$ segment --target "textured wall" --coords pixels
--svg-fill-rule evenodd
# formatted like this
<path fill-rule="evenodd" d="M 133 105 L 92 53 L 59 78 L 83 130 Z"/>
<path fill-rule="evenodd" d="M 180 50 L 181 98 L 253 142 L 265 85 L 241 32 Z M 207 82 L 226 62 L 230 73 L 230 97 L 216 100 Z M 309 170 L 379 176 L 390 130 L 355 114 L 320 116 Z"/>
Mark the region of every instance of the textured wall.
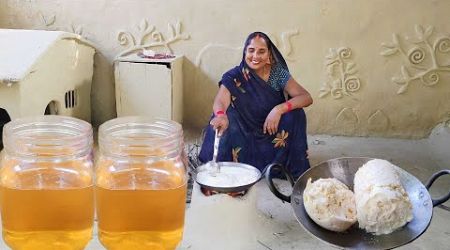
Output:
<path fill-rule="evenodd" d="M 92 99 L 93 123 L 98 124 L 115 116 L 114 85 L 112 62 L 116 56 L 136 48 L 145 47 L 185 55 L 184 68 L 185 104 L 184 119 L 187 125 L 201 127 L 207 122 L 218 81 L 225 70 L 238 63 L 241 56 L 242 43 L 249 32 L 260 30 L 269 33 L 287 59 L 292 74 L 313 96 L 315 102 L 307 111 L 309 122 L 309 132 L 314 133 L 415 138 L 427 136 L 437 124 L 450 120 L 450 29 L 447 16 L 450 11 L 450 1 L 444 0 L 295 0 L 276 1 L 200 0 L 95 0 L 0 0 L 0 28 L 13 28 L 63 30 L 79 33 L 96 44 L 98 51 L 96 58 Z"/>

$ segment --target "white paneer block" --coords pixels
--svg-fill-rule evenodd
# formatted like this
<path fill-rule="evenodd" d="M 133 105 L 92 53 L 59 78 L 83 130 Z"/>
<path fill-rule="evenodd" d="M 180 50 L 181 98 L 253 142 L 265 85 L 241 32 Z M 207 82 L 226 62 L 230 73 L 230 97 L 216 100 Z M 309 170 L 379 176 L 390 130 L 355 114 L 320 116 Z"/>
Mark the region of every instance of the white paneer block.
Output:
<path fill-rule="evenodd" d="M 403 226 L 413 219 L 412 205 L 408 195 L 403 187 L 395 165 L 385 160 L 378 159 L 374 159 L 369 161 L 359 168 L 355 175 L 354 182 L 354 189 L 357 213 L 357 218 L 359 223 L 359 227 L 364 229 L 368 232 L 374 233 L 375 235 L 388 234 Z"/>

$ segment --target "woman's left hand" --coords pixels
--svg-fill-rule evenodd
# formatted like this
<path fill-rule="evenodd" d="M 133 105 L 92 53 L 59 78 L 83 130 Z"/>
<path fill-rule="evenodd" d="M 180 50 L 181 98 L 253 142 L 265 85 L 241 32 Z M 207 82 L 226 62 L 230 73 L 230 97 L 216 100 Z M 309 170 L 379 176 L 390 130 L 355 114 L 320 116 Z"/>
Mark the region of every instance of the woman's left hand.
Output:
<path fill-rule="evenodd" d="M 275 106 L 267 116 L 263 126 L 263 130 L 264 134 L 269 133 L 270 135 L 274 135 L 278 131 L 278 127 L 282 112 L 278 107 L 279 106 Z"/>

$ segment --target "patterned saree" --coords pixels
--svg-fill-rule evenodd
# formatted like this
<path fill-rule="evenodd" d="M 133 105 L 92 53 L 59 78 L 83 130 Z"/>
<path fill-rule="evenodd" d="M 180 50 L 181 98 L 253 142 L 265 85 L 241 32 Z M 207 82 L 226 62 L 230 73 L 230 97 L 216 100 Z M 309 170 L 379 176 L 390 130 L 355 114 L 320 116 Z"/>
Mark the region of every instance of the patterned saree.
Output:
<path fill-rule="evenodd" d="M 229 122 L 229 126 L 221 137 L 217 161 L 231 161 L 245 163 L 256 167 L 262 171 L 270 163 L 279 163 L 285 166 L 296 179 L 310 167 L 307 155 L 306 117 L 303 109 L 295 109 L 282 115 L 279 124 L 277 133 L 273 135 L 263 134 L 263 125 L 267 116 L 273 107 L 286 101 L 283 89 L 274 88 L 272 80 L 277 81 L 276 71 L 272 70 L 268 83 L 262 79 L 247 66 L 243 57 L 241 64 L 224 74 L 219 84 L 225 86 L 231 94 L 231 104 L 226 111 Z M 198 159 L 203 163 L 212 160 L 215 130 L 209 125 L 205 128 L 204 139 Z M 288 72 L 288 68 L 284 59 L 276 47 L 272 43 L 271 50 L 275 63 L 271 68 L 281 67 Z"/>

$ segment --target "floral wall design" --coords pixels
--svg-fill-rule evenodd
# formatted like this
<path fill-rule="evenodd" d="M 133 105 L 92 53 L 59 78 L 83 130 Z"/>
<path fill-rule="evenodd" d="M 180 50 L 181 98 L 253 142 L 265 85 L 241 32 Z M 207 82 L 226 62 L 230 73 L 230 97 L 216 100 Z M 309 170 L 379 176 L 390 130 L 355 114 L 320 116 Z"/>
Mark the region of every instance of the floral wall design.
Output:
<path fill-rule="evenodd" d="M 384 56 L 400 55 L 406 63 L 401 66 L 399 75 L 392 77 L 392 81 L 400 86 L 396 94 L 404 94 L 408 89 L 409 84 L 416 82 L 428 87 L 434 86 L 440 82 L 443 74 L 450 74 L 450 68 L 449 55 L 450 49 L 450 37 L 447 35 L 434 35 L 434 27 L 430 26 L 425 28 L 420 25 L 415 25 L 415 36 L 411 37 L 402 37 L 395 33 L 393 35 L 392 42 L 382 44 L 383 50 L 380 54 Z M 442 55 L 448 55 L 442 60 Z"/>
<path fill-rule="evenodd" d="M 36 23 L 35 28 L 36 29 L 48 30 L 53 31 L 64 31 L 76 34 L 81 36 L 87 39 L 89 39 L 89 37 L 83 32 L 83 28 L 81 25 L 77 25 L 72 23 L 68 25 L 63 26 L 61 25 L 57 25 L 56 14 L 45 15 L 45 14 L 39 11 L 38 14 L 41 21 Z"/>
<path fill-rule="evenodd" d="M 351 95 L 359 90 L 361 86 L 361 81 L 356 75 L 357 72 L 356 65 L 351 59 L 352 53 L 352 49 L 346 47 L 335 49 L 331 48 L 328 55 L 326 55 L 325 65 L 327 70 L 327 79 L 322 85 L 319 91 L 319 98 L 323 98 L 330 95 L 335 99 L 339 99 Z"/>
<path fill-rule="evenodd" d="M 180 40 L 186 40 L 190 38 L 190 35 L 186 34 L 182 34 L 182 25 L 180 21 L 179 21 L 174 24 L 168 22 L 168 31 L 169 35 L 167 38 L 158 30 L 153 25 L 149 25 L 147 20 L 143 19 L 140 24 L 135 27 L 137 31 L 134 35 L 128 31 L 119 31 L 118 36 L 118 40 L 121 46 L 128 47 L 117 56 L 124 56 L 132 53 L 142 49 L 147 49 L 157 47 L 163 47 L 172 54 L 174 53 L 169 45 Z"/>

